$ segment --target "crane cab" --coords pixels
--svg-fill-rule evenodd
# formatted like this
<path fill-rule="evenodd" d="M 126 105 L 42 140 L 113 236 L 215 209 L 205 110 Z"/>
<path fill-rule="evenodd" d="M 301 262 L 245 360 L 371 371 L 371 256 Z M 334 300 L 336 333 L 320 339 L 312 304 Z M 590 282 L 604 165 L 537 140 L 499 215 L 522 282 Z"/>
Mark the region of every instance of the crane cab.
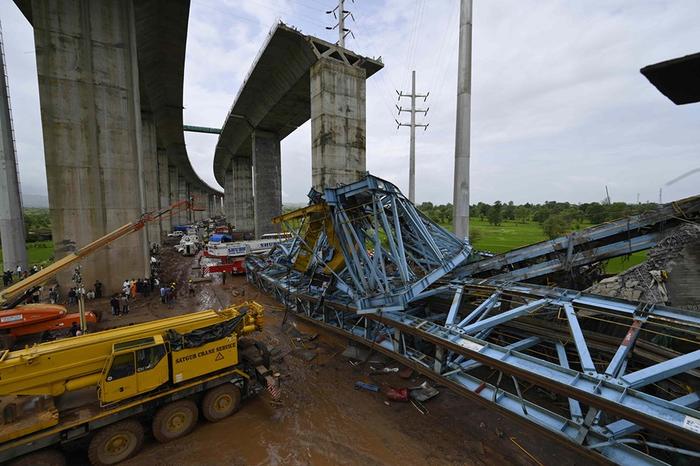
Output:
<path fill-rule="evenodd" d="M 120 343 L 113 344 L 111 357 L 106 364 L 99 385 L 99 396 L 101 404 L 106 404 L 123 400 L 151 391 L 169 381 L 168 348 L 161 335 L 154 336 Z"/>

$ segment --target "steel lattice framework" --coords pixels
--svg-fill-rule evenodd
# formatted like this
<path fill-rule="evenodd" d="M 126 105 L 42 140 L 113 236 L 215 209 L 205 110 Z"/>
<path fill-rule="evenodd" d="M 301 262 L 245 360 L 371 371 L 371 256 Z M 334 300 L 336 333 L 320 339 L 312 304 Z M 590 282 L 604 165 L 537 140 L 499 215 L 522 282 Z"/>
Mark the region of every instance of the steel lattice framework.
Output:
<path fill-rule="evenodd" d="M 611 299 L 570 290 L 510 282 L 454 277 L 453 270 L 467 261 L 471 248 L 421 215 L 391 184 L 370 176 L 363 181 L 312 195 L 313 205 L 279 219 L 285 222 L 299 220 L 296 239 L 272 251 L 268 257 L 249 256 L 246 265 L 248 280 L 278 299 L 299 316 L 383 352 L 458 392 L 537 426 L 552 437 L 578 445 L 586 454 L 628 464 L 660 464 L 677 461 L 677 455 L 700 457 L 699 371 L 700 361 L 700 315 L 668 307 Z"/>

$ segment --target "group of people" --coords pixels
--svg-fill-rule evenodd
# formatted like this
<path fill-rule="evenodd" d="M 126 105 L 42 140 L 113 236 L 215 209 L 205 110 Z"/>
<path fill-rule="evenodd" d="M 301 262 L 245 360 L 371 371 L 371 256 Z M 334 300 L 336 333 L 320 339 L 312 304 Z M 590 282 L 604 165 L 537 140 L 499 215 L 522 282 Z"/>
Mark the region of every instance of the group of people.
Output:
<path fill-rule="evenodd" d="M 130 294 L 122 292 L 123 293 L 114 294 L 110 300 L 111 311 L 113 316 L 117 316 L 128 315 L 129 311 Z"/>
<path fill-rule="evenodd" d="M 3 285 L 7 286 L 11 285 L 14 281 L 14 276 L 16 272 L 17 279 L 20 280 L 41 270 L 41 266 L 34 265 L 27 271 L 23 270 L 21 265 L 18 265 L 15 271 L 9 270 L 5 270 L 3 273 Z"/>
<path fill-rule="evenodd" d="M 103 284 L 97 279 L 92 289 L 83 290 L 86 299 L 91 300 L 102 298 L 103 294 L 102 287 L 103 289 Z M 71 287 L 67 295 L 67 305 L 76 305 L 80 296 L 80 290 L 76 287 Z M 59 303 L 60 297 L 57 286 L 49 288 L 49 301 L 53 304 Z"/>
<path fill-rule="evenodd" d="M 175 283 L 171 282 L 170 284 L 163 284 L 160 288 L 160 292 L 161 302 L 168 305 L 172 303 L 175 299 L 177 295 L 176 290 Z"/>
<path fill-rule="evenodd" d="M 123 282 L 122 287 L 122 293 L 128 295 L 133 299 L 139 294 L 145 297 L 149 296 L 154 289 L 157 289 L 160 284 L 158 279 L 154 277 L 149 278 L 128 279 Z"/>

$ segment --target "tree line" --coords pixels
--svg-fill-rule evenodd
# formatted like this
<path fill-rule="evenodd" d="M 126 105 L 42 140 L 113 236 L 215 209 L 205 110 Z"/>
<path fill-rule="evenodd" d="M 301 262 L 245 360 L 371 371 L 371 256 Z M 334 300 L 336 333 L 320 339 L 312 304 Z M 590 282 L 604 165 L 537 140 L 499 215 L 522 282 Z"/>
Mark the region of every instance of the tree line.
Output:
<path fill-rule="evenodd" d="M 470 218 L 477 218 L 497 227 L 507 221 L 522 224 L 534 221 L 540 225 L 545 235 L 551 239 L 581 228 L 587 225 L 594 225 L 656 209 L 659 205 L 655 203 L 648 203 L 630 204 L 622 202 L 604 203 L 597 202 L 577 204 L 566 202 L 548 201 L 542 204 L 536 204 L 528 203 L 519 205 L 509 202 L 496 201 L 492 204 L 481 202 L 470 206 Z M 453 220 L 453 207 L 451 203 L 443 205 L 435 205 L 430 202 L 424 202 L 417 206 L 428 218 L 444 226 L 451 225 Z"/>

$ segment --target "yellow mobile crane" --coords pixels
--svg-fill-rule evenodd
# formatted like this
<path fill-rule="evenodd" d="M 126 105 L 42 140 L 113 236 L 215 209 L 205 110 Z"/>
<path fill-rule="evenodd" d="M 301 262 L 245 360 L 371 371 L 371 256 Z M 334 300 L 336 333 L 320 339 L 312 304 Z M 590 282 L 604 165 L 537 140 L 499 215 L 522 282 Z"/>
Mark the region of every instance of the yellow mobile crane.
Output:
<path fill-rule="evenodd" d="M 143 214 L 137 221 L 126 224 L 58 260 L 52 264 L 20 281 L 0 291 L 0 349 L 10 349 L 17 339 L 28 335 L 59 331 L 69 329 L 73 322 L 80 324 L 81 329 L 85 330 L 87 322 L 97 323 L 97 316 L 93 313 L 69 313 L 64 306 L 47 304 L 22 304 L 38 287 L 52 278 L 59 272 L 117 240 L 142 229 L 146 224 L 171 215 L 180 210 L 193 208 L 193 199 L 179 201 L 160 211 Z"/>
<path fill-rule="evenodd" d="M 253 301 L 219 310 L 210 310 L 44 343 L 16 351 L 6 350 L 0 353 L 0 411 L 3 415 L 0 430 L 0 462 L 12 460 L 21 465 L 64 464 L 59 449 L 63 446 L 88 439 L 88 458 L 93 465 L 115 464 L 136 454 L 143 443 L 144 425 L 149 422 L 155 438 L 163 443 L 186 435 L 194 428 L 200 411 L 207 420 L 215 422 L 235 412 L 242 398 L 256 394 L 266 386 L 273 392 L 275 380 L 269 371 L 269 355 L 259 342 L 249 346 L 239 354 L 239 337 L 263 328 L 263 308 Z"/>

